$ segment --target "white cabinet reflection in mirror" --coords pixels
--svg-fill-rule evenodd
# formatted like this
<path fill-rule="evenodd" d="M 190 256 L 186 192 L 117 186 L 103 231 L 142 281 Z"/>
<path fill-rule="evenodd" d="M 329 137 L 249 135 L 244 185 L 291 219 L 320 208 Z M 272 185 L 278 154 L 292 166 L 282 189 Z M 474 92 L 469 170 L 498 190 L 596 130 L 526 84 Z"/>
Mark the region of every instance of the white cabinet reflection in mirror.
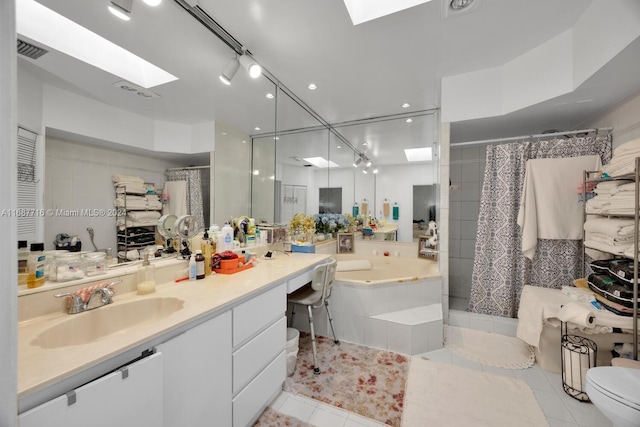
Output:
<path fill-rule="evenodd" d="M 163 383 L 163 354 L 156 353 L 97 379 L 24 413 L 19 416 L 19 426 L 24 427 L 81 427 L 90 425 L 94 427 L 132 426 L 163 426 L 163 403 L 162 399 Z"/>

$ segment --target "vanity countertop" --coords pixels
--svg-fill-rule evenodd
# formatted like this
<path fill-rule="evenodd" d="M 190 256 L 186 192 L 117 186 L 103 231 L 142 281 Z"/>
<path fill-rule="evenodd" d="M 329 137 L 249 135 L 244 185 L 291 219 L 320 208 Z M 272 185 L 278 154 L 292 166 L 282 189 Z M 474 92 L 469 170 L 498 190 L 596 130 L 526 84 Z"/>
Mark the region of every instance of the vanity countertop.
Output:
<path fill-rule="evenodd" d="M 70 315 L 64 312 L 42 316 L 18 323 L 18 395 L 19 399 L 63 380 L 68 377 L 106 361 L 122 353 L 177 331 L 200 319 L 207 318 L 229 309 L 255 294 L 310 268 L 327 259 L 330 255 L 297 253 L 268 260 L 262 260 L 253 268 L 231 275 L 216 274 L 201 280 L 163 283 L 156 286 L 156 292 L 146 295 L 139 295 L 135 292 L 116 294 L 112 305 L 123 304 L 136 300 L 161 297 L 178 298 L 184 301 L 183 308 L 163 318 L 129 327 L 123 331 L 105 336 L 85 344 L 51 348 L 42 348 L 33 342 L 44 330 L 68 321 L 79 322 L 82 316 L 90 315 L 92 311 Z M 75 333 L 70 327 L 69 334 Z"/>

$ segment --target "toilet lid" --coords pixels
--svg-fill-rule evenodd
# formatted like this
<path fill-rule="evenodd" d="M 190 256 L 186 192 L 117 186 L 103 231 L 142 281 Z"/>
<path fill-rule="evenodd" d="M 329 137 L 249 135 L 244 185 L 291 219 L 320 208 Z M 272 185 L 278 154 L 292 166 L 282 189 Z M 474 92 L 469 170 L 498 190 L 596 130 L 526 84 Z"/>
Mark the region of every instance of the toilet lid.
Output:
<path fill-rule="evenodd" d="M 601 392 L 608 395 L 612 398 L 640 410 L 640 369 L 636 369 L 608 366 L 591 368 L 587 372 L 587 382 L 589 382 Z"/>

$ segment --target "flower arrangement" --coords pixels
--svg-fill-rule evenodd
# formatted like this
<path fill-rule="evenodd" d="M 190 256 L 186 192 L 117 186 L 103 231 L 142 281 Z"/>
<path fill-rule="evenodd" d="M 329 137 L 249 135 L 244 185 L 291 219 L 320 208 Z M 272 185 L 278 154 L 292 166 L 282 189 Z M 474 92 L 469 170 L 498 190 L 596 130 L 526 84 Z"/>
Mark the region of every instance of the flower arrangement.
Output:
<path fill-rule="evenodd" d="M 316 229 L 316 223 L 312 216 L 301 213 L 297 213 L 290 221 L 288 228 L 289 235 L 304 234 L 311 234 L 315 233 Z"/>
<path fill-rule="evenodd" d="M 356 226 L 357 224 L 357 220 L 350 213 L 346 213 L 342 215 L 344 216 L 347 221 L 348 219 L 349 224 L 347 227 L 347 231 L 351 231 L 349 232 L 355 231 Z"/>
<path fill-rule="evenodd" d="M 341 214 L 329 213 L 323 213 L 321 214 L 316 214 L 312 217 L 315 221 L 315 228 L 317 232 L 324 233 L 333 233 L 344 229 L 348 229 L 352 222 L 346 217 Z"/>

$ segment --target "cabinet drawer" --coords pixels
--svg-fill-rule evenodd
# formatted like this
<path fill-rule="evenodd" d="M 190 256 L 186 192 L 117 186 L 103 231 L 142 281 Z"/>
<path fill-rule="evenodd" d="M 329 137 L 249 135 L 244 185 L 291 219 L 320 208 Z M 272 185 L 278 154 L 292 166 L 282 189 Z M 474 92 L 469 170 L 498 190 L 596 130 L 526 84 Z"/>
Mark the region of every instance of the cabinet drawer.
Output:
<path fill-rule="evenodd" d="M 286 378 L 286 360 L 284 351 L 269 365 L 244 389 L 233 399 L 233 427 L 242 427 L 246 426 L 260 415 L 260 411 L 268 404 L 271 398 L 281 387 Z"/>
<path fill-rule="evenodd" d="M 263 332 L 236 351 L 233 355 L 233 393 L 235 394 L 240 390 L 263 368 L 267 365 L 280 353 L 284 350 L 286 342 L 286 317 L 283 317 Z"/>
<path fill-rule="evenodd" d="M 233 309 L 233 348 L 237 347 L 245 342 L 259 331 L 286 312 L 286 287 L 284 283 L 262 294 L 257 296 Z"/>
<path fill-rule="evenodd" d="M 287 284 L 287 293 L 291 293 L 300 288 L 306 284 L 312 281 L 313 273 L 314 269 L 305 272 L 289 280 Z"/>

